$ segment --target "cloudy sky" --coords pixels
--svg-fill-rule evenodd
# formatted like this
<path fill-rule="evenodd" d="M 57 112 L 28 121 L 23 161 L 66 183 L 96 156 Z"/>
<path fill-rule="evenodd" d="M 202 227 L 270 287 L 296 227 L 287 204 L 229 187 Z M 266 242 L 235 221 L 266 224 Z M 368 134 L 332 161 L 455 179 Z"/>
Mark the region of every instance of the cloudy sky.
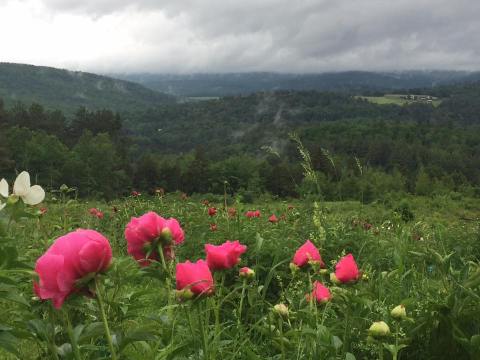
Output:
<path fill-rule="evenodd" d="M 97 72 L 241 72 L 250 71 L 315 72 L 349 70 L 383 70 L 438 69 L 480 70 L 480 0 L 135 0 L 0 0 L 0 61 L 26 63 Z"/>

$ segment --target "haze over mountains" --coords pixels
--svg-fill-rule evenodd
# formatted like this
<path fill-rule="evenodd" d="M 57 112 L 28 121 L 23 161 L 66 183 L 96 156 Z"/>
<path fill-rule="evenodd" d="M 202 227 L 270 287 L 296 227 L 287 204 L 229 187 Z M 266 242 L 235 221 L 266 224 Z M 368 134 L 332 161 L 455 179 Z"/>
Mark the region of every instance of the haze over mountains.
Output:
<path fill-rule="evenodd" d="M 480 72 L 448 71 L 420 71 L 386 72 L 347 71 L 343 72 L 312 74 L 289 74 L 265 72 L 257 73 L 236 73 L 170 74 L 115 74 L 111 76 L 118 78 L 139 83 L 151 89 L 177 96 L 189 96 L 193 97 L 212 96 L 222 96 L 246 94 L 262 91 L 289 90 L 308 90 L 346 92 L 352 94 L 373 91 L 382 91 L 387 92 L 402 89 L 425 88 L 456 83 L 476 81 L 480 80 Z"/>
<path fill-rule="evenodd" d="M 26 103 L 36 102 L 48 107 L 70 112 L 82 106 L 92 109 L 99 109 L 106 108 L 119 111 L 131 110 L 137 108 L 150 107 L 174 101 L 172 97 L 152 90 L 135 83 L 84 72 L 71 71 L 47 67 L 8 63 L 0 63 L 0 97 L 5 102 L 7 106 L 19 101 Z"/>
<path fill-rule="evenodd" d="M 82 106 L 92 109 L 108 108 L 120 112 L 153 107 L 178 101 L 185 97 L 216 97 L 249 94 L 262 91 L 293 90 L 312 90 L 341 92 L 351 94 L 378 92 L 390 92 L 402 89 L 429 88 L 440 85 L 480 81 L 480 72 L 446 71 L 419 71 L 382 73 L 353 71 L 346 72 L 315 74 L 248 73 L 200 74 L 115 74 L 106 76 L 83 72 L 71 71 L 47 67 L 8 63 L 0 63 L 0 96 L 7 106 L 19 101 L 27 104 L 36 102 L 48 107 L 63 110 L 68 113 Z"/>

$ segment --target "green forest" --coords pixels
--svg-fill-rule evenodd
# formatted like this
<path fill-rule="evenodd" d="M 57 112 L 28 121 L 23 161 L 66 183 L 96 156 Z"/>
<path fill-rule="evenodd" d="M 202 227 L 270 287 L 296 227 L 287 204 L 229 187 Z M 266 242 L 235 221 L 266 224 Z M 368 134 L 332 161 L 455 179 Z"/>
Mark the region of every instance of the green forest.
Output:
<path fill-rule="evenodd" d="M 56 110 L 44 103 L 0 102 L 0 172 L 8 179 L 24 168 L 36 175 L 36 181 L 56 190 L 63 184 L 78 189 L 79 196 L 112 198 L 135 191 L 152 193 L 161 187 L 168 192 L 179 191 L 187 193 L 239 193 L 247 202 L 264 193 L 281 197 L 300 197 L 316 191 L 304 176 L 306 171 L 301 165 L 303 148 L 310 158 L 324 200 L 359 200 L 366 202 L 384 198 L 393 193 L 406 193 L 422 195 L 480 196 L 480 83 L 469 83 L 425 89 L 412 89 L 404 93 L 428 94 L 443 99 L 438 107 L 423 103 L 378 105 L 352 95 L 331 92 L 301 91 L 261 92 L 243 96 L 232 96 L 200 102 L 169 102 L 144 107 L 132 106 L 106 108 L 80 107 L 73 111 Z"/>

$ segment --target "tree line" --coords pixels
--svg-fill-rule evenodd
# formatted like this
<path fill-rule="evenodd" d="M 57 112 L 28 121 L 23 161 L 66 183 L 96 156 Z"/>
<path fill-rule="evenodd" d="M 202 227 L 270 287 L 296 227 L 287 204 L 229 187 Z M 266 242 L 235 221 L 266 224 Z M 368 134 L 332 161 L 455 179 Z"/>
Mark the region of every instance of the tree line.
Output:
<path fill-rule="evenodd" d="M 119 114 L 109 110 L 90 110 L 82 108 L 68 117 L 59 110 L 49 110 L 38 104 L 27 105 L 18 103 L 6 109 L 0 101 L 0 176 L 13 178 L 16 171 L 27 170 L 36 176 L 36 182 L 53 189 L 63 184 L 77 188 L 81 196 L 112 198 L 128 194 L 133 190 L 152 193 L 157 189 L 195 193 L 223 193 L 225 189 L 230 193 L 241 194 L 247 202 L 264 193 L 285 197 L 305 195 L 316 191 L 305 179 L 297 144 L 289 139 L 288 133 L 296 131 L 310 154 L 322 197 L 328 200 L 356 199 L 366 202 L 381 198 L 391 192 L 405 192 L 422 195 L 447 194 L 464 194 L 480 197 L 480 125 L 473 110 L 478 104 L 471 92 L 463 90 L 449 96 L 437 109 L 428 104 L 394 105 L 375 105 L 348 95 L 311 92 L 285 92 L 226 98 L 200 103 L 166 105 L 140 112 Z"/>

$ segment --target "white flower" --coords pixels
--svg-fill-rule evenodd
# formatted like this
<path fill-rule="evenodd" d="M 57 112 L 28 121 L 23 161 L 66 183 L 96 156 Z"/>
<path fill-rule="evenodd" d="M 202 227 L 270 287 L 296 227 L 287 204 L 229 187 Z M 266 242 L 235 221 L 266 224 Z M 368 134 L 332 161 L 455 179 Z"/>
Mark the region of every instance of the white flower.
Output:
<path fill-rule="evenodd" d="M 36 205 L 40 203 L 44 200 L 45 196 L 45 192 L 41 186 L 37 185 L 31 186 L 30 183 L 30 176 L 28 172 L 22 171 L 17 177 L 14 183 L 13 190 L 13 195 L 21 198 L 25 204 L 32 205 Z M 0 182 L 0 195 L 6 199 L 9 195 L 9 188 L 8 184 L 4 178 Z M 0 206 L 0 210 L 6 205 L 4 204 Z"/>
<path fill-rule="evenodd" d="M 28 172 L 22 171 L 17 177 L 14 183 L 13 194 L 21 198 L 25 204 L 31 205 L 35 205 L 40 203 L 44 200 L 45 196 L 45 192 L 41 186 L 37 185 L 31 186 L 30 183 L 30 176 Z"/>
<path fill-rule="evenodd" d="M 5 198 L 9 197 L 8 196 L 9 191 L 9 187 L 7 181 L 4 179 L 3 178 L 0 182 L 0 195 Z"/>
<path fill-rule="evenodd" d="M 0 182 L 0 196 L 7 198 L 8 196 L 9 189 L 7 181 L 4 179 L 3 178 Z M 5 204 L 0 201 L 0 211 L 7 205 Z"/>

